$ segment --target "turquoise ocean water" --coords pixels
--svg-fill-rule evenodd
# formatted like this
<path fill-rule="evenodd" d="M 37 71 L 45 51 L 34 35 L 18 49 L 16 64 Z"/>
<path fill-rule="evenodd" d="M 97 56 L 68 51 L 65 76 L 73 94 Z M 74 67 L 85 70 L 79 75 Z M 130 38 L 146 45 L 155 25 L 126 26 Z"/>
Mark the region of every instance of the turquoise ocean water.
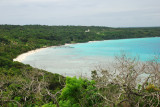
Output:
<path fill-rule="evenodd" d="M 99 64 L 102 64 L 108 61 L 108 59 L 114 59 L 114 55 L 119 55 L 123 52 L 127 54 L 132 57 L 137 56 L 139 56 L 140 60 L 143 61 L 148 61 L 152 59 L 156 55 L 160 55 L 160 37 L 155 37 L 153 38 L 143 38 L 129 39 L 111 40 L 99 41 L 86 43 L 72 44 L 65 46 L 61 46 L 57 47 L 47 48 L 41 51 L 26 57 L 26 59 L 22 62 L 28 64 L 29 64 L 35 67 L 44 69 L 54 73 L 65 74 L 70 76 L 73 75 L 77 74 L 77 72 L 81 73 L 85 73 L 90 71 L 94 69 L 93 67 Z"/>
<path fill-rule="evenodd" d="M 137 56 L 139 56 L 141 61 L 146 61 L 150 60 L 156 55 L 160 55 L 160 38 L 158 37 L 154 37 L 156 38 L 147 38 L 129 39 L 111 40 L 100 41 L 87 43 L 75 44 L 69 46 L 73 47 L 75 50 L 75 51 L 71 53 L 64 53 L 67 54 L 73 54 L 83 56 L 111 56 L 120 55 L 121 53 L 125 53 L 131 55 L 132 57 Z"/>

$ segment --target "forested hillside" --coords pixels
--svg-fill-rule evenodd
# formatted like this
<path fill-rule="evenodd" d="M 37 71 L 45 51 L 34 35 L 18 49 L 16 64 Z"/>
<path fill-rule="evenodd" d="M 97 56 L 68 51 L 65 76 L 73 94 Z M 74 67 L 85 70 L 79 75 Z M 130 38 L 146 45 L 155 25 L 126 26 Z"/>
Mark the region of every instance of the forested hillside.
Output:
<path fill-rule="evenodd" d="M 114 39 L 131 38 L 154 37 L 160 37 L 160 27 L 150 28 L 111 28 L 107 27 L 85 26 L 55 26 L 33 25 L 26 25 L 22 26 L 18 25 L 0 25 L 0 105 L 5 107 L 10 106 L 10 107 L 15 106 L 35 106 L 54 107 L 58 106 L 65 107 L 76 107 L 80 106 L 84 107 L 95 106 L 95 107 L 107 105 L 111 105 L 113 106 L 121 102 L 119 99 L 117 103 L 116 100 L 111 101 L 112 97 L 110 97 L 111 102 L 107 102 L 103 104 L 104 97 L 96 94 L 98 91 L 95 85 L 100 81 L 96 82 L 98 78 L 96 72 L 93 72 L 93 80 L 91 81 L 85 79 L 67 78 L 57 74 L 53 74 L 46 71 L 34 68 L 29 65 L 25 65 L 19 62 L 13 62 L 13 59 L 18 56 L 18 55 L 33 49 L 50 46 L 57 45 L 62 45 L 66 43 L 71 43 L 86 42 L 94 40 L 103 40 Z M 150 84 L 151 88 L 150 87 L 151 91 L 160 91 L 159 87 L 151 86 L 154 84 Z M 115 88 L 119 89 L 119 85 L 107 84 L 108 88 Z M 154 104 L 159 104 L 158 100 L 153 100 Z M 107 90 L 103 86 L 101 91 Z M 76 93 L 76 96 L 72 95 L 72 91 Z M 139 97 L 135 97 L 136 99 L 140 99 L 141 94 Z M 124 99 L 125 95 L 120 99 Z M 140 104 L 144 105 L 144 101 Z M 64 84 L 66 79 L 66 85 Z M 128 88 L 128 94 L 130 92 Z M 85 98 L 84 95 L 88 95 Z M 80 98 L 74 98 L 78 96 Z M 129 104 L 135 104 L 133 102 Z M 149 99 L 150 97 L 146 97 Z"/>

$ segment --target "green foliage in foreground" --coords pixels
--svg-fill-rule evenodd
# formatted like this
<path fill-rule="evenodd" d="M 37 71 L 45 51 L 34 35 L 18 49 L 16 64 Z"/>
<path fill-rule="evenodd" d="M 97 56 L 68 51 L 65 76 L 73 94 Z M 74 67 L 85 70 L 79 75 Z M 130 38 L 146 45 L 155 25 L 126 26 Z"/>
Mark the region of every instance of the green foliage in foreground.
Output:
<path fill-rule="evenodd" d="M 96 94 L 96 87 L 94 86 L 95 82 L 93 81 L 88 81 L 90 80 L 80 78 L 78 79 L 75 77 L 72 78 L 68 77 L 66 79 L 66 84 L 62 91 L 62 92 L 59 98 L 60 98 L 60 105 L 63 104 L 63 106 L 67 106 L 67 107 L 71 106 L 76 107 L 81 107 L 79 106 L 84 105 L 88 107 L 92 107 L 96 102 L 94 101 L 98 99 L 100 100 L 100 99 Z"/>
<path fill-rule="evenodd" d="M 58 95 L 58 102 L 57 104 L 53 104 L 53 102 L 51 102 L 42 106 L 43 107 L 127 107 L 134 106 L 138 107 L 145 106 L 151 106 L 158 107 L 160 106 L 159 101 L 159 99 L 160 87 L 156 89 L 155 86 L 151 85 L 147 85 L 145 89 L 142 89 L 142 85 L 139 85 L 139 88 L 134 88 L 134 90 L 128 90 L 132 88 L 131 87 L 119 86 L 122 84 L 118 84 L 119 82 L 117 84 L 111 83 L 107 84 L 103 79 L 104 74 L 99 81 L 99 82 L 94 82 L 98 80 L 90 80 L 79 78 L 78 80 L 76 77 L 70 78 L 72 77 L 67 77 L 66 80 L 66 84 L 61 93 L 59 97 Z M 105 82 L 106 84 L 99 85 L 101 84 L 98 83 L 101 82 L 101 83 Z M 152 92 L 150 91 L 151 89 L 152 91 Z"/>
<path fill-rule="evenodd" d="M 57 91 L 55 90 L 60 90 L 63 86 L 60 84 L 64 83 L 65 78 L 57 74 L 53 74 L 45 71 L 36 69 L 29 66 L 24 66 L 26 67 L 19 70 L 17 69 L 0 69 L 0 75 L 1 79 L 0 84 L 0 105 L 7 106 L 11 105 L 12 106 L 18 105 L 29 106 L 33 106 L 37 105 L 38 106 L 42 105 L 51 101 L 54 101 L 51 96 L 50 93 L 53 94 Z M 52 79 L 53 78 L 55 79 Z"/>
<path fill-rule="evenodd" d="M 153 106 L 157 107 L 160 105 L 158 102 L 160 91 L 160 87 L 157 87 L 152 84 L 148 84 L 147 82 L 145 88 L 142 88 L 142 85 L 139 85 L 138 88 L 132 88 L 134 87 L 128 85 L 126 86 L 121 84 L 121 82 L 114 83 L 115 79 L 113 77 L 113 81 L 107 82 L 107 75 L 103 75 L 99 76 L 95 73 L 96 71 L 91 75 L 97 78 L 91 78 L 94 80 L 89 80 L 81 78 L 71 77 L 67 77 L 65 87 L 63 87 L 61 91 L 56 92 L 51 89 L 48 88 L 46 83 L 48 83 L 43 80 L 43 75 L 40 74 L 35 72 L 30 72 L 24 71 L 27 72 L 24 76 L 27 76 L 29 76 L 33 83 L 31 85 L 29 81 L 25 85 L 26 80 L 25 79 L 26 77 L 22 80 L 22 77 L 15 77 L 19 80 L 17 82 L 16 80 L 13 76 L 11 80 L 7 79 L 4 81 L 7 81 L 6 83 L 10 83 L 7 80 L 11 82 L 12 80 L 12 84 L 3 88 L 6 90 L 1 90 L 1 96 L 0 104 L 4 106 L 15 107 L 21 106 L 30 107 L 40 107 L 38 106 L 47 107 L 82 107 L 80 106 L 87 107 L 122 107 L 125 105 L 132 106 L 136 105 L 137 106 L 145 106 L 143 105 L 149 106 L 153 105 Z M 40 84 L 44 85 L 39 88 L 38 88 Z M 33 81 L 38 79 L 39 78 L 39 80 L 37 81 Z M 107 71 L 102 71 L 105 72 L 108 74 Z M 37 75 L 41 75 L 39 77 Z"/>
<path fill-rule="evenodd" d="M 78 80 L 76 77 L 70 78 L 72 77 L 67 77 L 66 80 L 66 84 L 64 88 L 63 88 L 61 93 L 59 97 L 58 96 L 59 101 L 58 102 L 58 106 L 62 107 L 79 107 L 83 106 L 88 107 L 92 107 L 94 105 L 96 106 L 97 103 L 100 102 L 98 103 L 102 102 L 101 98 L 96 94 L 97 92 L 97 90 L 95 86 L 94 87 L 95 83 L 93 80 L 89 81 L 90 80 L 79 78 Z M 52 103 L 49 103 L 42 106 L 43 107 L 52 107 L 56 106 L 57 107 L 57 105 L 56 105 Z"/>

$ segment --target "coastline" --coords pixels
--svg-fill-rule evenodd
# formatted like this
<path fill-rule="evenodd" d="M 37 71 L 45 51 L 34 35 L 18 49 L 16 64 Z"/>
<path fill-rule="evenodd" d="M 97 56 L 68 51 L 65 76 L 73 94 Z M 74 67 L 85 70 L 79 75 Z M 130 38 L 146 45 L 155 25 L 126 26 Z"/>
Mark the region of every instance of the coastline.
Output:
<path fill-rule="evenodd" d="M 42 50 L 50 47 L 54 47 L 55 46 L 51 46 L 47 47 L 40 48 L 26 52 L 19 55 L 15 58 L 12 60 L 15 61 L 22 62 L 26 57 L 35 53 L 42 51 Z"/>
<path fill-rule="evenodd" d="M 33 50 L 29 51 L 25 53 L 23 53 L 19 55 L 15 58 L 12 60 L 15 61 L 22 62 L 26 57 L 40 51 L 47 48 L 54 47 L 59 47 L 57 46 L 50 46 L 48 47 L 44 47 Z M 81 44 L 79 43 L 65 43 L 65 45 L 59 45 L 62 46 L 68 46 L 72 44 Z M 84 43 L 89 43 L 101 41 L 107 41 L 105 40 L 93 40 L 95 41 L 90 41 Z M 130 39 L 142 39 L 140 38 L 127 38 Z M 152 37 L 143 37 L 146 38 L 154 38 Z M 112 40 L 113 40 L 113 39 L 112 38 Z"/>
<path fill-rule="evenodd" d="M 33 54 L 41 51 L 47 48 L 54 47 L 60 47 L 58 46 L 51 46 L 47 47 L 44 47 L 33 50 L 23 53 L 19 55 L 15 58 L 12 60 L 15 61 L 22 62 L 26 57 Z M 67 43 L 64 45 L 59 45 L 62 46 L 67 46 L 73 44 L 80 44 L 78 43 L 69 43 L 71 44 Z M 98 41 L 89 41 L 85 43 L 97 42 Z M 103 40 L 98 40 L 101 41 L 105 41 Z"/>

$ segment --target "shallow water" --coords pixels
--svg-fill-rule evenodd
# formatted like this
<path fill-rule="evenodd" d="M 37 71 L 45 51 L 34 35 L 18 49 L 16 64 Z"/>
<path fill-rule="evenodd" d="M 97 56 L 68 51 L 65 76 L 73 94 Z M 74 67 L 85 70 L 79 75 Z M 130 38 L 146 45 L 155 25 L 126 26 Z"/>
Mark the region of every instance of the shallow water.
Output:
<path fill-rule="evenodd" d="M 147 38 L 131 39 L 111 40 L 99 41 L 86 43 L 72 44 L 66 46 L 54 47 L 47 48 L 41 51 L 26 57 L 26 59 L 22 62 L 26 64 L 29 64 L 35 67 L 39 68 L 44 69 L 50 72 L 57 73 L 69 76 L 79 76 L 81 75 L 86 76 L 90 75 L 90 71 L 96 69 L 100 66 L 103 67 L 107 67 L 106 64 L 110 65 L 110 63 L 114 62 L 114 56 L 116 55 L 120 55 L 122 51 L 126 53 L 130 56 L 132 57 L 137 56 L 139 56 L 140 60 L 143 61 L 147 61 L 153 59 L 154 56 L 160 54 L 160 40 L 159 36 L 154 38 Z"/>

